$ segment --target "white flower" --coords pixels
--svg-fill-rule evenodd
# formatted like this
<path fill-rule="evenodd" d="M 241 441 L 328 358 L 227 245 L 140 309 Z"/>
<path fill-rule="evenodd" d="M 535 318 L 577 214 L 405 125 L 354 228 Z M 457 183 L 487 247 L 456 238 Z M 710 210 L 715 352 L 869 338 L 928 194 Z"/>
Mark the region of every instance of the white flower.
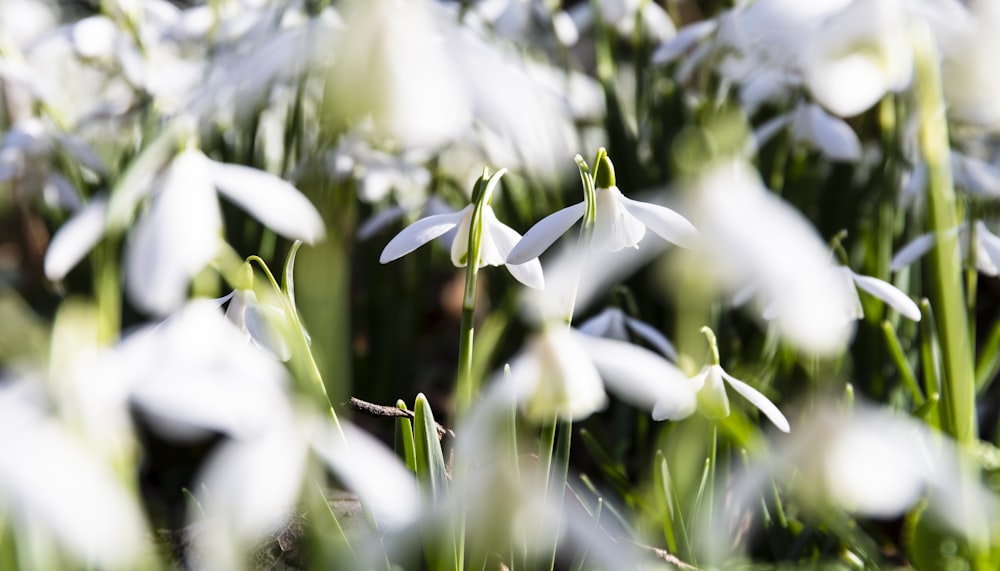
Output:
<path fill-rule="evenodd" d="M 706 366 L 692 379 L 698 389 L 699 407 L 707 417 L 727 417 L 730 413 L 730 407 L 723 380 L 738 393 L 745 398 L 758 409 L 780 430 L 787 433 L 790 429 L 788 421 L 778 408 L 764 395 L 746 383 L 730 375 L 718 364 Z M 653 410 L 653 420 L 663 420 L 663 412 L 671 408 L 661 409 L 659 403 Z"/>
<path fill-rule="evenodd" d="M 816 149 L 833 161 L 855 162 L 861 159 L 862 149 L 860 141 L 854 132 L 846 122 L 823 111 L 821 107 L 814 104 L 800 103 L 793 112 L 780 115 L 755 130 L 754 139 L 758 148 L 762 146 L 784 127 L 790 125 L 792 140 L 797 143 L 804 143 Z"/>
<path fill-rule="evenodd" d="M 279 304 L 260 301 L 253 289 L 236 289 L 230 296 L 225 316 L 243 331 L 249 342 L 281 361 L 288 361 L 291 357 L 291 351 L 284 334 L 288 319 L 284 308 Z"/>
<path fill-rule="evenodd" d="M 650 351 L 625 342 L 588 336 L 562 326 L 547 326 L 510 365 L 511 372 L 508 380 L 528 417 L 538 422 L 549 422 L 554 418 L 567 419 L 582 419 L 603 408 L 607 401 L 605 386 L 626 402 L 645 410 L 659 406 L 661 419 L 677 420 L 690 415 L 696 408 L 694 385 L 672 364 Z"/>
<path fill-rule="evenodd" d="M 763 311 L 777 300 L 781 308 L 778 318 L 772 321 L 785 340 L 808 352 L 818 354 L 834 354 L 844 347 L 853 332 L 853 321 L 846 319 L 842 308 L 851 305 L 852 299 L 842 286 L 829 279 L 834 269 L 827 247 L 808 220 L 790 205 L 764 187 L 754 169 L 740 161 L 708 171 L 698 183 L 696 196 L 698 224 L 706 251 L 713 261 L 708 279 L 718 282 L 724 293 L 731 295 L 749 283 L 756 284 L 757 308 Z"/>
<path fill-rule="evenodd" d="M 409 253 L 433 239 L 453 229 L 457 229 L 451 248 L 451 260 L 456 267 L 463 267 L 467 264 L 469 232 L 475 206 L 471 204 L 458 212 L 434 215 L 421 219 L 406 227 L 386 245 L 380 257 L 380 263 L 388 263 Z M 498 220 L 491 206 L 483 204 L 482 221 L 482 237 L 480 257 L 480 267 L 506 265 L 511 274 L 520 282 L 534 289 L 543 289 L 544 283 L 541 266 L 537 259 L 525 260 L 518 265 L 507 263 L 506 259 L 514 246 L 521 238 L 520 234 Z"/>
<path fill-rule="evenodd" d="M 662 354 L 676 363 L 678 356 L 676 350 L 667 338 L 654 327 L 642 321 L 628 315 L 620 309 L 611 307 L 594 316 L 583 323 L 578 327 L 579 331 L 588 335 L 628 341 L 630 333 L 636 335 L 646 341 Z"/>
<path fill-rule="evenodd" d="M 197 150 L 186 150 L 175 157 L 164 173 L 152 184 L 138 188 L 136 200 L 152 193 L 150 209 L 133 228 L 125 249 L 125 291 L 140 310 L 163 316 L 179 308 L 186 298 L 189 281 L 218 255 L 221 242 L 222 222 L 216 191 L 235 202 L 264 224 L 283 236 L 312 243 L 323 238 L 325 230 L 322 218 L 310 202 L 289 183 L 272 174 L 249 167 L 213 161 Z M 57 281 L 63 278 L 97 242 L 104 233 L 109 203 L 99 199 L 93 201 L 57 232 L 46 255 L 45 270 L 48 278 Z"/>
<path fill-rule="evenodd" d="M 981 221 L 977 221 L 974 226 L 974 236 L 976 256 L 975 263 L 978 270 L 986 275 L 993 276 L 1000 275 L 1000 238 L 989 230 L 985 223 Z M 900 250 L 893 258 L 891 264 L 892 271 L 898 271 L 914 262 L 928 252 L 934 245 L 937 239 L 933 232 L 919 236 Z M 960 252 L 963 260 L 968 257 L 969 238 L 968 231 L 968 224 L 964 222 L 946 234 L 953 236 L 957 233 Z"/>
<path fill-rule="evenodd" d="M 596 217 L 594 225 L 592 247 L 616 251 L 627 247 L 638 248 L 638 244 L 645 235 L 647 228 L 669 242 L 685 247 L 692 247 L 697 237 L 697 230 L 687 219 L 670 209 L 659 205 L 632 200 L 624 196 L 616 185 L 605 188 L 598 188 L 596 199 Z M 514 248 L 506 259 L 509 264 L 519 264 L 538 257 L 574 224 L 584 216 L 586 209 L 584 201 L 551 214 L 534 225 Z"/>

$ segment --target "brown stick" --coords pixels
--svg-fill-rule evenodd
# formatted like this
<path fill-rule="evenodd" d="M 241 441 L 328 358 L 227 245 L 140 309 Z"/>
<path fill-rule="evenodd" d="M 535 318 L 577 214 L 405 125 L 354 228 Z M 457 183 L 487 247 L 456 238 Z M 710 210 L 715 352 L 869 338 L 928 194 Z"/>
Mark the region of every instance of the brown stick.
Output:
<path fill-rule="evenodd" d="M 405 418 L 414 419 L 414 415 L 413 411 L 401 409 L 394 406 L 381 405 L 362 400 L 352 396 L 347 404 L 353 409 L 364 414 L 375 417 Z M 439 423 L 435 422 L 436 429 L 439 441 L 443 439 L 445 435 L 454 437 L 455 435 L 453 431 L 443 426 Z"/>

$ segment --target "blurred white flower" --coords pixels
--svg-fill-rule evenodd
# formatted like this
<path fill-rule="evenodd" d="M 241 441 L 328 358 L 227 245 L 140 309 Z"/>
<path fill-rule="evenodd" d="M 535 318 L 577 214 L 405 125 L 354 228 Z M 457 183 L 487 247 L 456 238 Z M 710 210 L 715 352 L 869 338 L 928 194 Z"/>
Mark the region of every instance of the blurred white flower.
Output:
<path fill-rule="evenodd" d="M 139 189 L 136 201 L 152 193 L 150 209 L 132 229 L 125 251 L 125 291 L 140 310 L 163 316 L 180 307 L 186 299 L 189 281 L 217 255 L 221 242 L 222 221 L 216 191 L 238 204 L 267 226 L 284 236 L 312 243 L 323 238 L 325 231 L 322 219 L 310 202 L 289 183 L 272 174 L 249 167 L 213 161 L 197 150 L 188 150 L 177 155 L 166 169 L 154 182 Z M 48 278 L 58 282 L 95 244 L 103 234 L 107 213 L 107 203 L 96 199 L 69 221 L 54 237 L 46 255 L 45 270 Z"/>
<path fill-rule="evenodd" d="M 431 181 L 431 175 L 418 158 L 406 154 L 396 155 L 383 152 L 373 148 L 369 142 L 361 138 L 356 128 L 343 137 L 337 147 L 327 155 L 327 171 L 337 180 L 356 180 L 358 198 L 369 204 L 378 203 L 391 196 L 404 209 L 413 208 L 420 205 L 426 200 Z"/>
<path fill-rule="evenodd" d="M 89 145 L 72 135 L 61 131 L 49 122 L 32 118 L 18 121 L 4 134 L 0 150 L 0 182 L 17 181 L 19 191 L 38 196 L 49 207 L 76 210 L 81 204 L 79 192 L 69 180 L 58 171 L 58 153 L 62 153 L 91 175 L 102 175 L 106 172 L 102 161 Z"/>
<path fill-rule="evenodd" d="M 816 104 L 799 103 L 794 111 L 780 115 L 754 130 L 754 141 L 759 149 L 781 130 L 789 126 L 792 142 L 803 143 L 817 150 L 832 161 L 857 162 L 862 158 L 862 147 L 857 135 L 846 122 L 825 112 Z"/>
<path fill-rule="evenodd" d="M 659 205 L 633 200 L 624 196 L 617 186 L 613 185 L 607 188 L 597 188 L 596 211 L 591 248 L 617 251 L 627 247 L 637 248 L 648 228 L 665 240 L 683 247 L 692 247 L 698 236 L 697 230 L 687 219 L 670 209 Z M 551 214 L 534 225 L 511 251 L 506 261 L 511 264 L 520 264 L 536 258 L 546 250 L 574 224 L 585 216 L 586 202 L 580 202 Z"/>
<path fill-rule="evenodd" d="M 249 342 L 281 361 L 288 361 L 291 357 L 291 350 L 285 337 L 289 317 L 280 303 L 271 303 L 259 300 L 253 289 L 236 289 L 229 295 L 229 304 L 226 310 L 226 317 L 241 329 Z"/>
<path fill-rule="evenodd" d="M 588 336 L 561 325 L 549 325 L 544 328 L 510 364 L 510 377 L 504 381 L 511 386 L 526 416 L 537 422 L 550 422 L 554 417 L 566 420 L 581 419 L 603 408 L 607 401 L 605 386 L 624 401 L 648 411 L 658 405 L 661 419 L 680 420 L 695 411 L 695 386 L 679 369 L 655 353 L 626 342 Z"/>
<path fill-rule="evenodd" d="M 136 501 L 103 458 L 94 454 L 69 430 L 49 413 L 39 387 L 28 379 L 0 384 L 0 445 L 4 451 L 0 456 L 0 505 L 4 506 L 5 522 L 15 529 L 36 529 L 51 539 L 83 566 L 123 569 L 141 567 L 141 558 L 152 551 L 147 539 L 150 533 Z M 19 546 L 19 554 L 30 562 L 34 552 L 26 546 Z M 48 557 L 34 564 L 41 565 L 58 560 Z"/>
<path fill-rule="evenodd" d="M 670 342 L 661 332 L 651 325 L 628 315 L 619 308 L 609 307 L 578 326 L 578 330 L 582 333 L 593 336 L 604 337 L 626 341 L 630 340 L 630 335 L 635 335 L 648 343 L 663 355 L 676 363 L 678 356 L 676 350 Z"/>
<path fill-rule="evenodd" d="M 772 322 L 786 341 L 810 353 L 828 355 L 841 351 L 853 333 L 853 322 L 844 315 L 844 307 L 852 307 L 853 299 L 843 285 L 831 279 L 835 269 L 828 249 L 808 220 L 790 205 L 764 187 L 754 169 L 740 161 L 714 167 L 696 182 L 694 198 L 697 223 L 705 250 L 712 261 L 706 272 L 706 286 L 718 285 L 728 296 L 751 283 L 756 284 L 757 308 L 763 312 L 777 300 L 781 308 Z"/>
<path fill-rule="evenodd" d="M 406 255 L 421 246 L 453 229 L 457 229 L 451 248 L 451 260 L 456 267 L 463 267 L 467 264 L 469 232 L 475 205 L 471 204 L 458 212 L 434 215 L 421 219 L 406 227 L 386 245 L 380 257 L 380 263 L 387 263 Z M 518 233 L 498 220 L 491 206 L 487 204 L 483 206 L 482 221 L 482 238 L 480 256 L 480 267 L 505 265 L 513 276 L 522 283 L 534 289 L 544 289 L 544 280 L 540 263 L 536 258 L 517 265 L 506 262 L 509 252 L 522 237 Z"/>
<path fill-rule="evenodd" d="M 996 74 L 990 54 L 1000 51 L 1000 7 L 995 2 L 977 0 L 967 3 L 968 9 L 963 18 L 950 18 L 957 29 L 944 37 L 938 36 L 942 55 L 941 78 L 949 117 L 958 121 L 982 127 L 994 128 L 1000 125 L 1000 77 Z"/>
<path fill-rule="evenodd" d="M 698 388 L 699 407 L 708 417 L 727 417 L 730 413 L 730 407 L 723 380 L 738 393 L 749 401 L 755 407 L 759 410 L 782 432 L 789 432 L 790 428 L 787 420 L 777 407 L 764 395 L 745 382 L 738 379 L 729 374 L 719 364 L 712 364 L 705 367 L 692 379 Z M 653 409 L 653 420 L 663 420 L 662 411 L 658 406 Z"/>
<path fill-rule="evenodd" d="M 972 238 L 975 243 L 975 264 L 978 271 L 990 276 L 1000 276 L 1000 237 L 990 231 L 984 222 L 980 220 L 973 225 L 974 232 Z M 898 271 L 910 265 L 933 248 L 937 240 L 936 236 L 932 233 L 928 233 L 919 236 L 898 251 L 891 261 L 891 271 Z M 970 245 L 969 234 L 969 224 L 964 222 L 957 227 L 946 233 L 951 236 L 957 235 L 961 258 L 965 261 L 968 257 L 968 249 Z"/>

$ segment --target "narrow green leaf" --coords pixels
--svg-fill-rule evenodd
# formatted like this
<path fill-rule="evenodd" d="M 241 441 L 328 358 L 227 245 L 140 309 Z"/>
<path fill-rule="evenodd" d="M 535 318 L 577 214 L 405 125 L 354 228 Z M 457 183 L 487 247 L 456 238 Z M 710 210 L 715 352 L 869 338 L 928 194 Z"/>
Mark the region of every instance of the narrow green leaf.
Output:
<path fill-rule="evenodd" d="M 673 489 L 668 466 L 665 456 L 661 450 L 657 450 L 654 462 L 654 478 L 657 503 L 662 509 L 661 517 L 664 534 L 669 551 L 673 553 L 677 553 L 677 543 L 674 528 L 674 520 L 677 509 L 673 500 Z"/>
<path fill-rule="evenodd" d="M 400 452 L 399 447 L 402 447 L 401 454 L 408 469 L 413 472 L 416 472 L 416 456 L 414 440 L 413 424 L 410 418 L 402 417 L 398 417 L 396 423 L 396 434 L 397 452 Z M 397 408 L 404 411 L 408 410 L 404 401 L 398 400 L 396 404 Z"/>
<path fill-rule="evenodd" d="M 1000 371 L 1000 320 L 997 320 L 992 326 L 989 337 L 979 352 L 979 357 L 976 364 L 976 385 L 977 395 L 982 395 Z"/>
<path fill-rule="evenodd" d="M 421 393 L 417 397 L 415 402 L 414 435 L 416 472 L 419 482 L 430 494 L 432 498 L 437 499 L 442 498 L 447 488 L 447 474 L 441 446 L 437 436 L 436 426 L 431 408 L 425 396 Z"/>
<path fill-rule="evenodd" d="M 937 341 L 937 333 L 934 313 L 929 301 L 925 297 L 920 303 L 922 318 L 920 322 L 921 338 L 920 352 L 924 381 L 924 394 L 940 396 L 941 386 L 940 351 Z M 941 428 L 941 421 L 940 412 L 938 406 L 932 406 L 928 411 L 928 416 L 924 419 L 928 425 L 937 428 Z"/>
<path fill-rule="evenodd" d="M 584 429 L 580 431 L 580 436 L 585 446 L 596 461 L 604 474 L 619 493 L 625 495 L 631 492 L 631 485 L 623 468 L 620 462 L 615 461 L 605 450 L 603 447 L 589 431 Z"/>
<path fill-rule="evenodd" d="M 302 240 L 296 240 L 292 245 L 289 250 L 283 270 L 282 279 L 282 290 L 290 301 L 293 308 L 297 308 L 295 297 L 294 278 L 294 267 L 298 251 L 302 244 Z"/>

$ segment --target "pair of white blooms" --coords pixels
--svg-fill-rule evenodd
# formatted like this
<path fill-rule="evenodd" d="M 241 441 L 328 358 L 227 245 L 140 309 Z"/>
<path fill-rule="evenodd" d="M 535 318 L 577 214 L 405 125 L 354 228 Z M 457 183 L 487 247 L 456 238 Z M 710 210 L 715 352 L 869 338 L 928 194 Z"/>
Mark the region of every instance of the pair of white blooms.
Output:
<path fill-rule="evenodd" d="M 667 355 L 674 353 L 671 344 L 651 327 L 617 312 L 607 312 L 581 327 L 588 334 L 560 325 L 547 324 L 529 344 L 528 348 L 512 362 L 509 381 L 529 418 L 543 422 L 584 418 L 607 404 L 606 387 L 631 404 L 652 412 L 655 420 L 680 419 L 691 415 L 698 405 L 698 393 L 705 389 L 717 412 L 728 415 L 729 407 L 722 379 L 761 410 L 783 431 L 788 431 L 788 423 L 774 405 L 761 393 L 723 371 L 717 362 L 689 380 L 682 371 L 658 354 L 625 341 L 625 327 L 638 332 Z M 589 253 L 600 256 L 629 247 L 636 248 L 648 229 L 672 243 L 692 248 L 699 234 L 686 218 L 667 208 L 626 198 L 614 184 L 613 173 L 607 186 L 596 190 L 596 211 Z M 514 230 L 499 222 L 488 204 L 484 210 L 481 266 L 505 264 L 516 279 L 531 287 L 542 287 L 540 255 L 585 214 L 587 205 L 583 202 L 565 208 L 540 221 L 521 238 Z M 379 261 L 390 262 L 458 226 L 451 250 L 453 264 L 462 267 L 468 258 L 468 234 L 473 212 L 473 204 L 459 212 L 427 217 L 408 226 L 387 244 Z M 606 161 L 600 168 L 614 168 Z"/>

